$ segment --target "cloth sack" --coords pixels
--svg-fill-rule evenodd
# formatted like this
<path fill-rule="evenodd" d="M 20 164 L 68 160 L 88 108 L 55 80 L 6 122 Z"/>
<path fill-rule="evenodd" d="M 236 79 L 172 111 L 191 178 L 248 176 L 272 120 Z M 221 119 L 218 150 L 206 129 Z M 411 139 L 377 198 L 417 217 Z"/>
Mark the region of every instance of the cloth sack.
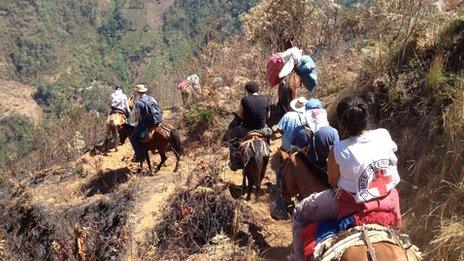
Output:
<path fill-rule="evenodd" d="M 315 67 L 316 65 L 313 59 L 308 55 L 304 55 L 301 59 L 298 68 L 300 74 L 302 78 L 303 83 L 304 87 L 310 91 L 311 91 L 315 90 L 317 83 L 317 72 Z"/>
<path fill-rule="evenodd" d="M 268 61 L 266 71 L 266 78 L 269 84 L 272 86 L 278 85 L 280 81 L 279 74 L 285 64 L 282 55 L 279 53 L 274 53 L 276 54 L 272 54 Z"/>

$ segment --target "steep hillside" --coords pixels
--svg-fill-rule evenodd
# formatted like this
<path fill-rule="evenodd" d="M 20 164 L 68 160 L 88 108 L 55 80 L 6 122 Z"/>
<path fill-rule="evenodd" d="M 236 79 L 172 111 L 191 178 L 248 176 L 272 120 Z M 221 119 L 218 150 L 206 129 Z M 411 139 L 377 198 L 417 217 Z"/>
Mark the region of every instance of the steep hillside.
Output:
<path fill-rule="evenodd" d="M 41 85 L 34 97 L 45 111 L 46 124 L 34 125 L 26 118 L 13 116 L 0 120 L 0 142 L 5 151 L 0 151 L 0 164 L 4 163 L 0 185 L 0 256 L 7 259 L 114 260 L 206 260 L 252 260 L 257 259 L 284 260 L 290 250 L 291 221 L 275 221 L 270 218 L 269 211 L 275 188 L 275 169 L 279 162 L 276 152 L 280 144 L 279 134 L 271 142 L 273 158 L 265 176 L 260 200 L 245 201 L 240 196 L 241 173 L 228 171 L 228 152 L 222 138 L 242 96 L 244 83 L 251 79 L 259 82 L 265 94 L 275 103 L 277 89 L 268 88 L 265 78 L 266 61 L 271 52 L 280 51 L 287 44 L 297 45 L 316 58 L 319 81 L 317 91 L 310 93 L 301 88 L 301 95 L 319 98 L 326 104 L 333 120 L 333 110 L 339 99 L 347 95 L 360 95 L 371 108 L 371 128 L 387 127 L 398 146 L 399 171 L 403 182 L 398 186 L 405 226 L 403 230 L 424 251 L 426 260 L 463 260 L 464 231 L 462 200 L 463 196 L 464 86 L 464 3 L 460 1 L 407 0 L 345 1 L 263 0 L 241 18 L 245 35 L 235 35 L 240 25 L 235 15 L 251 6 L 254 1 L 186 1 L 114 1 L 88 2 L 90 10 L 97 10 L 94 21 L 85 19 L 78 6 L 87 2 L 63 1 L 53 7 L 39 1 L 7 2 L 8 8 L 0 8 L 0 29 L 11 23 L 14 16 L 5 16 L 15 8 L 24 8 L 36 24 L 46 24 L 60 41 L 60 45 L 34 44 L 16 45 L 27 50 L 31 46 L 54 50 L 43 53 L 25 52 L 43 65 L 56 55 L 64 62 L 22 76 L 8 55 L 2 62 L 4 77 Z M 150 82 L 156 96 L 164 100 L 163 107 L 175 101 L 170 88 L 160 88 L 164 80 L 184 76 L 193 72 L 201 73 L 203 88 L 201 96 L 183 107 L 165 110 L 166 121 L 172 122 L 180 130 L 186 153 L 182 158 L 180 172 L 173 173 L 173 154 L 159 173 L 151 177 L 137 171 L 137 166 L 131 162 L 132 150 L 127 143 L 106 155 L 93 156 L 84 152 L 103 139 L 105 114 L 106 107 L 99 103 L 99 98 L 107 95 L 109 81 L 128 83 L 140 80 Z M 64 22 L 56 28 L 47 23 L 53 16 L 36 17 L 35 12 L 54 9 L 64 12 L 71 7 L 80 24 L 67 33 Z M 150 14 L 156 5 L 164 15 L 161 21 Z M 41 37 L 44 31 L 37 29 L 30 37 Z M 153 83 L 152 75 L 161 75 L 158 84 Z M 159 156 L 152 156 L 152 162 L 158 162 Z M 18 19 L 29 18 L 18 13 Z"/>
<path fill-rule="evenodd" d="M 160 172 L 153 176 L 145 176 L 146 166 L 143 173 L 137 173 L 138 166 L 130 162 L 132 150 L 128 142 L 116 152 L 110 152 L 108 156 L 91 156 L 87 154 L 65 165 L 42 170 L 32 177 L 19 181 L 9 174 L 3 186 L 8 194 L 17 196 L 3 198 L 7 208 L 0 217 L 3 223 L 2 231 L 9 231 L 5 240 L 4 254 L 6 258 L 22 259 L 51 257 L 69 259 L 112 259 L 150 260 L 187 258 L 198 260 L 211 255 L 223 258 L 252 255 L 274 259 L 284 259 L 288 253 L 291 240 L 290 223 L 273 221 L 269 213 L 273 191 L 274 175 L 270 169 L 264 181 L 262 195 L 259 202 L 252 201 L 248 202 L 240 199 L 241 174 L 229 171 L 227 165 L 227 149 L 216 145 L 199 149 L 199 144 L 195 142 L 187 146 L 187 154 L 183 156 L 179 173 L 172 173 L 174 164 L 172 155 Z M 175 121 L 176 115 L 166 110 L 167 121 Z M 274 152 L 281 143 L 277 140 L 271 145 Z M 214 222 L 225 222 L 224 227 L 218 228 Z M 188 201 L 203 204 L 201 209 Z M 158 160 L 158 156 L 152 156 L 153 163 Z M 226 211 L 223 217 L 219 209 Z M 197 238 L 194 233 L 199 233 Z"/>
<path fill-rule="evenodd" d="M 136 82 L 146 82 L 164 108 L 179 104 L 180 98 L 173 86 L 180 78 L 186 76 L 186 70 L 180 71 L 187 58 L 196 56 L 203 45 L 210 39 L 220 39 L 240 32 L 239 13 L 247 10 L 254 1 L 211 1 L 202 3 L 167 0 L 121 0 L 77 1 L 71 0 L 54 2 L 49 0 L 27 1 L 17 1 L 7 0 L 0 2 L 0 83 L 5 91 L 0 95 L 2 117 L 11 116 L 9 122 L 24 121 L 20 117 L 25 116 L 37 124 L 37 129 L 32 131 L 45 130 L 44 138 L 50 135 L 59 119 L 70 118 L 73 123 L 83 118 L 93 118 L 95 114 L 104 116 L 109 110 L 107 100 L 114 84 L 121 84 L 127 93 L 131 94 L 131 86 Z M 22 130 L 20 132 L 0 135 L 7 143 L 9 147 L 29 148 L 12 155 L 9 161 L 14 162 L 21 157 L 40 147 L 50 147 L 52 144 L 30 145 L 23 147 Z M 1 130 L 12 130 L 5 121 L 1 121 Z M 1 146 L 0 154 L 7 154 L 5 150 L 6 146 Z M 216 26 L 222 30 L 211 31 L 210 26 Z M 82 129 L 78 128 L 72 132 L 82 133 Z M 2 158 L 0 166 L 7 162 Z M 69 138 L 60 137 L 61 141 Z"/>

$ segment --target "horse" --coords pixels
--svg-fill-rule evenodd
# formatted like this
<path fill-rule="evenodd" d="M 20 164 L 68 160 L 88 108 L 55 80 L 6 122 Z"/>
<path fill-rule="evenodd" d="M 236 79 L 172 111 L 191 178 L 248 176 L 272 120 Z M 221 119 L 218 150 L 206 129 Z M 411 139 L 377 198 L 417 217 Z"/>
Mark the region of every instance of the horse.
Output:
<path fill-rule="evenodd" d="M 181 94 L 182 102 L 184 106 L 188 105 L 190 103 L 195 100 L 198 100 L 201 94 L 201 89 L 197 86 L 199 85 L 193 85 L 189 83 L 187 84 L 186 84 L 184 88 L 181 89 Z"/>
<path fill-rule="evenodd" d="M 247 187 L 247 195 L 246 199 L 249 200 L 254 186 L 256 187 L 255 194 L 256 199 L 258 199 L 262 181 L 264 177 L 270 157 L 270 149 L 264 138 L 261 134 L 254 132 L 249 132 L 242 140 L 239 146 L 238 152 L 240 153 L 243 167 L 242 174 L 243 174 L 242 191 L 244 191 Z M 233 142 L 230 136 L 231 130 L 241 125 L 243 120 L 235 113 L 233 112 L 234 118 L 230 123 L 226 132 L 222 140 L 229 143 Z M 231 152 L 233 154 L 233 148 Z M 248 186 L 246 185 L 248 180 Z"/>
<path fill-rule="evenodd" d="M 120 138 L 120 131 L 122 130 L 122 126 L 127 123 L 127 118 L 125 112 L 122 110 L 117 109 L 113 109 L 110 114 L 107 118 L 106 125 L 106 137 L 104 142 L 102 146 L 101 145 L 102 150 L 100 150 L 106 154 L 110 150 L 111 141 L 113 141 L 113 146 L 117 152 L 118 148 L 121 143 Z M 129 109 L 132 110 L 134 107 L 134 98 L 132 95 L 128 100 Z"/>
<path fill-rule="evenodd" d="M 291 110 L 290 103 L 292 100 L 297 98 L 298 90 L 302 84 L 302 80 L 299 74 L 294 70 L 290 74 L 281 79 L 278 89 L 278 101 L 277 105 L 280 107 L 283 113 L 287 112 Z"/>
<path fill-rule="evenodd" d="M 282 154 L 283 161 L 281 165 L 282 179 L 281 189 L 283 198 L 289 201 L 293 196 L 301 200 L 314 193 L 320 192 L 331 187 L 327 181 L 327 177 L 321 176 L 322 173 L 307 159 L 304 152 L 300 151 L 290 155 L 285 153 Z M 408 261 L 419 260 L 412 248 L 404 249 L 399 245 L 387 242 L 372 243 L 373 252 L 366 246 L 352 246 L 346 249 L 340 260 L 344 261 L 372 260 L 369 253 L 375 253 L 376 260 L 403 260 Z"/>
<path fill-rule="evenodd" d="M 145 153 L 145 159 L 148 165 L 149 169 L 149 173 L 152 173 L 152 168 L 150 159 L 149 154 L 149 150 L 153 153 L 158 153 L 162 159 L 155 169 L 155 174 L 159 171 L 167 159 L 166 152 L 168 149 L 172 149 L 175 155 L 176 159 L 176 163 L 175 167 L 174 172 L 178 172 L 180 157 L 183 153 L 183 146 L 182 146 L 179 133 L 174 129 L 172 125 L 163 122 L 159 124 L 153 129 L 153 128 L 148 132 L 150 133 L 146 139 L 142 141 L 140 141 Z M 135 128 L 134 126 L 128 124 L 124 124 L 121 131 L 120 135 L 120 139 L 123 144 L 128 137 L 129 137 Z M 140 170 L 142 170 L 143 162 L 140 162 Z"/>
<path fill-rule="evenodd" d="M 120 145 L 120 140 L 119 133 L 122 127 L 127 121 L 126 117 L 122 112 L 116 111 L 115 111 L 108 116 L 106 124 L 106 137 L 103 146 L 103 152 L 108 152 L 110 148 L 111 142 L 111 140 L 113 144 L 112 144 L 116 151 L 118 150 L 118 146 Z"/>
<path fill-rule="evenodd" d="M 246 186 L 246 179 L 248 182 L 247 195 L 246 199 L 250 200 L 252 191 L 254 186 L 256 187 L 255 194 L 256 201 L 259 199 L 259 192 L 261 187 L 261 183 L 264 177 L 269 161 L 270 149 L 268 145 L 265 141 L 263 135 L 253 132 L 246 135 L 240 145 L 240 151 L 242 156 L 243 168 L 243 173 L 242 192 Z"/>

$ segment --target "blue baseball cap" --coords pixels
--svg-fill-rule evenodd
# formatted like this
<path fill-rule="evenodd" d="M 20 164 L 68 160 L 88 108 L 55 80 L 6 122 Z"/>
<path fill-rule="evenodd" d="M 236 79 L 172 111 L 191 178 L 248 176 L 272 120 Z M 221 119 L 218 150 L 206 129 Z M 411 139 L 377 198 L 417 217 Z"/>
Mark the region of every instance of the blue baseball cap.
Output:
<path fill-rule="evenodd" d="M 319 108 L 319 109 L 323 107 L 321 101 L 317 99 L 312 98 L 310 99 L 309 99 L 307 103 L 305 105 L 305 109 L 308 110 Z"/>

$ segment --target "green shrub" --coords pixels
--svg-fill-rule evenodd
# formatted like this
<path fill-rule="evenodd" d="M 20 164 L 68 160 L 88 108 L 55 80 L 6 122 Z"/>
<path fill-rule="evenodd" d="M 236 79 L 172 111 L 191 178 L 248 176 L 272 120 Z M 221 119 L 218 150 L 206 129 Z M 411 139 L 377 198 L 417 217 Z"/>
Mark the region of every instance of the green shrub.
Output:
<path fill-rule="evenodd" d="M 10 57 L 16 69 L 17 74 L 23 77 L 37 77 L 40 73 L 49 72 L 57 65 L 54 62 L 57 58 L 54 52 L 55 49 L 51 41 L 43 36 L 18 36 L 15 41 L 17 49 L 10 53 Z"/>
<path fill-rule="evenodd" d="M 0 166 L 12 161 L 20 158 L 30 152 L 35 148 L 35 135 L 34 126 L 27 117 L 23 116 L 10 116 L 1 120 L 0 121 L 0 144 L 3 144 L 0 148 Z"/>
<path fill-rule="evenodd" d="M 215 118 L 218 114 L 217 110 L 212 107 L 200 104 L 191 104 L 185 112 L 184 117 L 185 123 L 190 135 L 199 135 L 212 126 Z"/>

